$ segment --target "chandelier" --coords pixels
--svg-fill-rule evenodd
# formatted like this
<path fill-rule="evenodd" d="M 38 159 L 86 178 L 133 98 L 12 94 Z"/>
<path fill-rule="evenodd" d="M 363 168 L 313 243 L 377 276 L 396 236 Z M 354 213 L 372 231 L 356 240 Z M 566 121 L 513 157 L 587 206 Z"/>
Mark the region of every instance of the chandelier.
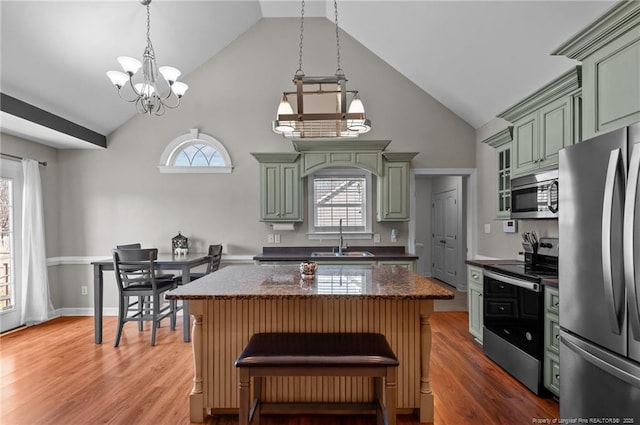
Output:
<path fill-rule="evenodd" d="M 182 97 L 188 89 L 187 84 L 176 81 L 181 74 L 178 69 L 168 66 L 157 67 L 155 54 L 150 37 L 150 6 L 151 0 L 139 0 L 142 5 L 146 6 L 147 16 L 147 45 L 144 51 L 142 63 L 134 58 L 123 56 L 117 58 L 124 71 L 107 71 L 107 75 L 118 91 L 119 96 L 126 101 L 134 103 L 138 112 L 147 114 L 162 115 L 167 108 L 175 108 L 179 106 Z M 139 81 L 134 83 L 134 77 L 142 67 L 142 77 L 135 79 Z M 164 78 L 158 79 L 158 73 Z"/>
<path fill-rule="evenodd" d="M 315 76 L 305 76 L 302 69 L 303 51 L 304 13 L 305 1 L 302 0 L 300 25 L 299 66 L 294 75 L 293 82 L 296 87 L 296 91 L 284 92 L 277 111 L 277 117 L 272 123 L 272 130 L 277 133 L 287 138 L 323 138 L 356 137 L 371 130 L 371 123 L 366 117 L 363 104 L 357 91 L 347 90 L 346 85 L 347 80 L 340 64 L 340 46 L 338 20 L 337 0 L 334 0 L 335 32 L 336 36 L 337 68 L 335 75 L 323 77 Z M 295 95 L 296 107 L 296 113 L 289 100 L 289 96 Z"/>

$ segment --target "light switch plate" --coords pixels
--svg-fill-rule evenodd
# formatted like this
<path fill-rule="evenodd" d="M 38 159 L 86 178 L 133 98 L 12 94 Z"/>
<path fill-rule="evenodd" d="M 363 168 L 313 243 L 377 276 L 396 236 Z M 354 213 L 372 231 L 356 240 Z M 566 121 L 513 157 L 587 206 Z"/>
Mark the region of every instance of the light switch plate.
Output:
<path fill-rule="evenodd" d="M 267 237 L 267 242 L 270 243 L 274 243 L 274 235 L 272 234 L 268 234 Z"/>
<path fill-rule="evenodd" d="M 489 224 L 484 224 L 484 232 L 487 234 L 491 233 L 491 225 Z"/>
<path fill-rule="evenodd" d="M 381 238 L 379 233 L 375 233 L 377 234 L 374 234 L 374 243 L 379 243 L 381 242 Z"/>
<path fill-rule="evenodd" d="M 281 238 L 280 236 L 282 235 L 278 234 L 275 234 L 274 237 L 274 242 L 277 244 L 281 242 Z"/>

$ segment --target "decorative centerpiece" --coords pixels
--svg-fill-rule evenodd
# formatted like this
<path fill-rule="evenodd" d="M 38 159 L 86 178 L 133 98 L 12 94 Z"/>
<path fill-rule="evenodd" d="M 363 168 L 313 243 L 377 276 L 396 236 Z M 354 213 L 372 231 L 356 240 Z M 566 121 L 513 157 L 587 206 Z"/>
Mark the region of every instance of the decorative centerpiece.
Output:
<path fill-rule="evenodd" d="M 172 253 L 175 255 L 184 255 L 188 254 L 188 238 L 182 235 L 179 230 L 179 234 L 172 238 Z"/>
<path fill-rule="evenodd" d="M 300 265 L 300 270 L 302 279 L 312 279 L 314 278 L 317 267 L 317 263 L 309 261 L 303 261 Z"/>

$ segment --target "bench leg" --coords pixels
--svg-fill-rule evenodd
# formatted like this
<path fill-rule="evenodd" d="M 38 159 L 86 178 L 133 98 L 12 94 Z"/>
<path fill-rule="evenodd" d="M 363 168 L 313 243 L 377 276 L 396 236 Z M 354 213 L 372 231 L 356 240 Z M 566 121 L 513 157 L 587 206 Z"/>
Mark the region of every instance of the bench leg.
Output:
<path fill-rule="evenodd" d="M 250 396 L 250 379 L 249 370 L 245 368 L 241 368 L 239 374 L 239 425 L 249 425 Z"/>
<path fill-rule="evenodd" d="M 255 424 L 258 425 L 260 424 L 261 414 L 261 397 L 262 381 L 262 377 L 254 377 L 254 393 L 255 407 L 252 418 L 255 420 Z"/>
<path fill-rule="evenodd" d="M 383 377 L 374 377 L 373 381 L 374 385 L 374 397 L 376 404 L 376 425 L 385 425 L 385 404 L 383 398 Z"/>
<path fill-rule="evenodd" d="M 386 416 L 388 425 L 396 425 L 396 416 L 397 394 L 397 381 L 396 383 L 397 367 L 388 367 L 387 369 L 385 381 L 386 395 Z"/>

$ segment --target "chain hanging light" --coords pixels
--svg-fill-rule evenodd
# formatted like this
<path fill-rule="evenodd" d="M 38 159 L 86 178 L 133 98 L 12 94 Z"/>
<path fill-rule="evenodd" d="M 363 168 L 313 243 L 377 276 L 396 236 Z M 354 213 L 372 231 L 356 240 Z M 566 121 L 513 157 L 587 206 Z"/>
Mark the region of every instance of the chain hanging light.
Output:
<path fill-rule="evenodd" d="M 142 63 L 134 58 L 123 56 L 117 58 L 124 71 L 108 71 L 106 74 L 118 90 L 119 96 L 128 102 L 135 103 L 138 112 L 147 114 L 162 115 L 167 108 L 175 108 L 179 106 L 182 97 L 188 89 L 187 85 L 176 80 L 182 74 L 178 69 L 168 66 L 157 67 L 155 54 L 150 37 L 150 6 L 151 0 L 140 0 L 141 5 L 146 6 L 147 22 L 147 31 L 146 35 L 147 45 L 144 51 Z M 142 67 L 142 78 L 140 82 L 133 83 L 134 77 Z M 164 79 L 158 79 L 158 72 Z"/>
<path fill-rule="evenodd" d="M 357 91 L 345 89 L 347 80 L 340 64 L 340 43 L 339 34 L 337 0 L 334 0 L 334 8 L 337 60 L 337 67 L 335 75 L 326 77 L 306 76 L 302 69 L 303 54 L 304 14 L 305 1 L 302 0 L 300 24 L 299 65 L 292 82 L 296 85 L 296 91 L 284 92 L 277 111 L 277 116 L 272 125 L 273 131 L 288 138 L 323 138 L 356 137 L 371 130 L 371 123 L 366 117 L 364 107 Z M 289 95 L 295 95 L 297 112 L 295 112 L 289 100 Z M 352 97 L 347 109 L 348 97 Z M 313 112 L 314 107 L 319 110 Z"/>

